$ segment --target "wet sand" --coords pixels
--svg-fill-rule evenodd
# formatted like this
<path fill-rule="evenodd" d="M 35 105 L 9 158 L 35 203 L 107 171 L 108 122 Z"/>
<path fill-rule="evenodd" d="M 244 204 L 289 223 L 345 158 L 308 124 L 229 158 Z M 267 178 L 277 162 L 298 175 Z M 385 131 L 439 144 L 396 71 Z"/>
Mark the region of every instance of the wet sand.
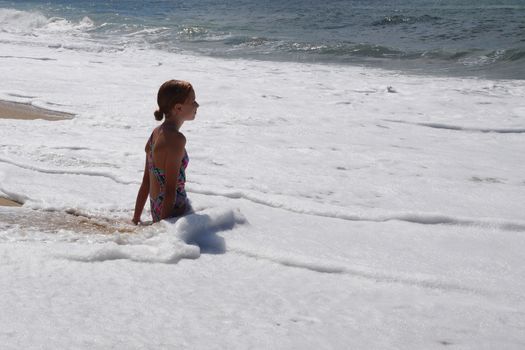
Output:
<path fill-rule="evenodd" d="M 52 121 L 71 119 L 75 116 L 72 114 L 45 109 L 33 106 L 28 104 L 4 101 L 0 100 L 0 118 L 5 119 L 14 119 L 29 120 L 42 119 Z"/>
<path fill-rule="evenodd" d="M 10 200 L 6 198 L 0 197 L 0 206 L 4 206 L 17 207 L 21 206 L 21 204 L 17 202 Z"/>
<path fill-rule="evenodd" d="M 98 216 L 91 216 L 69 211 L 49 211 L 35 210 L 27 208 L 0 207 L 0 222 L 5 228 L 14 225 L 21 229 L 29 229 L 33 231 L 45 233 L 59 233 L 64 231 L 68 231 L 81 234 L 105 234 L 128 233 L 140 232 L 146 226 L 135 226 L 130 221 Z"/>

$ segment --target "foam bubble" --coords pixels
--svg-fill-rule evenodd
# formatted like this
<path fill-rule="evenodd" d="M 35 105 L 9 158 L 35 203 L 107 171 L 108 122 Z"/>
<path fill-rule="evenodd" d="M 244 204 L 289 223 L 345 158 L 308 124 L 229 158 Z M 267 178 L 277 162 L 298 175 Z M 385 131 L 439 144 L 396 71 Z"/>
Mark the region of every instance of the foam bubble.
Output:
<path fill-rule="evenodd" d="M 26 34 L 32 33 L 36 28 L 41 28 L 48 24 L 48 19 L 44 15 L 39 12 L 34 12 L 20 11 L 12 9 L 0 9 L 0 31 L 9 33 Z"/>

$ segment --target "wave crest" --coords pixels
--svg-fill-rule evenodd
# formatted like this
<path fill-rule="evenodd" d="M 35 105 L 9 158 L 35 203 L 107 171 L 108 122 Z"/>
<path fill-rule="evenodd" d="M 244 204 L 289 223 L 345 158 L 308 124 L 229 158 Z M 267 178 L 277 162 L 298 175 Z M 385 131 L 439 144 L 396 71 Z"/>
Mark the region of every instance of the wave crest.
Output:
<path fill-rule="evenodd" d="M 76 23 L 60 17 L 47 17 L 43 14 L 37 11 L 23 11 L 11 9 L 0 9 L 0 31 L 7 33 L 20 34 L 24 34 L 28 35 L 42 32 L 55 33 L 59 32 L 84 31 L 88 30 L 94 27 L 94 23 L 89 17 L 85 17 Z"/>
<path fill-rule="evenodd" d="M 4 32 L 21 34 L 19 33 L 30 33 L 35 29 L 40 28 L 44 26 L 48 23 L 48 19 L 42 14 L 38 12 L 32 12 L 20 11 L 12 9 L 0 9 L 0 31 Z"/>

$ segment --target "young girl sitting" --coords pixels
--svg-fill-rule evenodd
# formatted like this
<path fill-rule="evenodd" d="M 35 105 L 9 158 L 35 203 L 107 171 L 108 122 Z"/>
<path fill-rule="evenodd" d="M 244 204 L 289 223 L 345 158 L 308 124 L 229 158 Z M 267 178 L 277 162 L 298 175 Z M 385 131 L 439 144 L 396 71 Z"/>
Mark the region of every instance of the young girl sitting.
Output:
<path fill-rule="evenodd" d="M 185 172 L 189 159 L 185 148 L 186 138 L 179 130 L 185 121 L 194 120 L 199 105 L 196 101 L 194 89 L 190 83 L 178 80 L 169 80 L 160 87 L 157 97 L 159 109 L 154 112 L 156 120 L 161 121 L 164 117 L 164 122 L 153 131 L 145 146 L 146 160 L 143 178 L 137 197 L 132 222 L 138 225 L 146 201 L 149 194 L 153 223 L 164 219 L 181 215 L 185 213 L 189 206 L 185 189 Z"/>

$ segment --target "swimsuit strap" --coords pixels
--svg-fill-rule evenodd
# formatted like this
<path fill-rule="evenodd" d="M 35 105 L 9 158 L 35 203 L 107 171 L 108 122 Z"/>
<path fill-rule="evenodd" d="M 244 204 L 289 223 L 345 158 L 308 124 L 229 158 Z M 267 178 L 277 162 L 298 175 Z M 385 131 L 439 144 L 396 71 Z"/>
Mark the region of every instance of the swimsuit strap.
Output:
<path fill-rule="evenodd" d="M 165 185 L 166 180 L 165 179 L 165 175 L 163 170 L 159 168 L 154 166 L 153 161 L 153 146 L 154 148 L 153 136 L 154 132 L 153 132 L 150 137 L 149 142 L 149 146 L 150 148 L 148 156 L 148 169 L 152 172 L 159 183 L 162 193 L 163 191 L 162 190 Z"/>

